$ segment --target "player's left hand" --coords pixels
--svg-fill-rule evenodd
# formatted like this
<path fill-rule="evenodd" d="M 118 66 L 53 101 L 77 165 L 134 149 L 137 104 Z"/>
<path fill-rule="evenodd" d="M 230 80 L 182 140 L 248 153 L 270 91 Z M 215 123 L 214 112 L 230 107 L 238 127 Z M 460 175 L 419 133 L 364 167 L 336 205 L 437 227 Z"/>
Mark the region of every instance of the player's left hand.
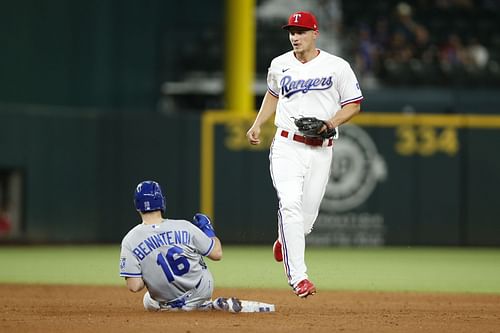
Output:
<path fill-rule="evenodd" d="M 204 214 L 200 213 L 196 213 L 193 218 L 193 219 L 192 223 L 205 233 L 208 237 L 215 237 L 215 232 L 208 216 Z"/>

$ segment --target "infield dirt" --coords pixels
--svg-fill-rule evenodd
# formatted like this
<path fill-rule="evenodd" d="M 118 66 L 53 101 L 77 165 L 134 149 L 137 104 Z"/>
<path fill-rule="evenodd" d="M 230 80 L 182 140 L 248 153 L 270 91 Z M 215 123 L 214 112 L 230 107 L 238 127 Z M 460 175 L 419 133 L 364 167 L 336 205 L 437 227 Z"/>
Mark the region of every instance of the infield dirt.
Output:
<path fill-rule="evenodd" d="M 134 294 L 121 287 L 30 285 L 2 284 L 0 288 L 1 301 L 0 320 L 0 332 L 187 332 L 191 333 L 230 332 L 436 332 L 500 332 L 500 295 L 403 293 L 326 291 L 319 290 L 317 294 L 306 299 L 301 299 L 286 290 L 216 289 L 214 296 L 235 296 L 241 299 L 256 300 L 277 305 L 275 313 L 256 313 L 234 314 L 218 312 L 167 312 L 149 313 L 142 309 L 142 293 Z"/>

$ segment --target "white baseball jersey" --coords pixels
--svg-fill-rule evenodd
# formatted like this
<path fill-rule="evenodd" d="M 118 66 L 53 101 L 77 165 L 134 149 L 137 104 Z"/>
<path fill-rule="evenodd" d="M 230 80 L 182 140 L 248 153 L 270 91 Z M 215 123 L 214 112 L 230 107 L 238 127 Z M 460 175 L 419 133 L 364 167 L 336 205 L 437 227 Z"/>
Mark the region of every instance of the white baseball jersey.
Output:
<path fill-rule="evenodd" d="M 351 103 L 361 101 L 363 97 L 357 80 L 349 64 L 343 59 L 320 50 L 316 57 L 305 63 L 300 62 L 291 51 L 273 59 L 269 68 L 267 80 L 269 93 L 278 98 L 275 120 L 277 131 L 270 152 L 270 172 L 279 201 L 278 222 L 278 237 L 282 244 L 283 262 L 289 284 L 294 287 L 301 281 L 308 278 L 304 257 L 305 253 L 305 236 L 311 232 L 328 182 L 333 152 L 332 148 L 333 140 L 320 140 L 319 144 L 313 145 L 305 140 L 298 140 L 300 134 L 294 123 L 294 118 L 313 117 L 324 120 L 331 119 L 342 106 Z"/>
<path fill-rule="evenodd" d="M 312 116 L 324 120 L 332 118 L 337 111 L 344 105 L 354 102 L 361 101 L 363 97 L 357 80 L 349 64 L 344 59 L 320 50 L 318 56 L 306 63 L 302 63 L 294 56 L 294 52 L 290 51 L 273 59 L 270 66 L 267 77 L 268 91 L 274 96 L 279 98 L 275 119 L 275 125 L 279 128 L 291 131 L 297 131 L 293 117 L 298 118 Z"/>
<path fill-rule="evenodd" d="M 215 241 L 206 235 L 198 228 L 188 221 L 180 220 L 164 219 L 162 223 L 152 225 L 140 224 L 131 229 L 124 238 L 121 245 L 120 266 L 120 277 L 142 277 L 151 297 L 158 302 L 168 302 L 178 299 L 189 292 L 189 296 L 191 300 L 197 299 L 199 294 L 210 300 L 213 287 L 212 277 L 202 257 L 208 255 L 214 247 Z"/>

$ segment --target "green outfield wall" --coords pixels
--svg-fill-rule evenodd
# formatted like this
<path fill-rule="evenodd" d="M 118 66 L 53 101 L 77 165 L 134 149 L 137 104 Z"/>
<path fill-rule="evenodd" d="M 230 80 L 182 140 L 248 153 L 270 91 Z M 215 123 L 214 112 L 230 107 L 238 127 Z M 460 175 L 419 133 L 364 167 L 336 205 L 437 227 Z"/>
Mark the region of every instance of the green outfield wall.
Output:
<path fill-rule="evenodd" d="M 264 145 L 250 148 L 243 137 L 254 116 L 239 116 L 221 111 L 175 114 L 102 111 L 94 109 L 3 105 L 0 109 L 0 170 L 17 170 L 23 177 L 20 221 L 17 232 L 2 236 L 2 241 L 83 242 L 116 242 L 138 221 L 132 202 L 133 187 L 144 179 L 157 179 L 164 188 L 167 198 L 167 215 L 174 218 L 189 217 L 200 210 L 213 216 L 219 236 L 227 243 L 271 243 L 276 236 L 277 199 L 269 176 L 268 146 L 274 131 L 271 123 L 263 132 Z M 500 156 L 493 147 L 500 139 L 500 117 L 492 115 L 444 115 L 365 112 L 349 125 L 341 128 L 341 139 L 336 142 L 331 177 L 315 228 L 307 242 L 320 245 L 500 245 L 500 208 L 498 192 L 500 181 Z"/>
<path fill-rule="evenodd" d="M 341 137 L 335 144 L 331 176 L 315 228 L 307 240 L 310 244 L 327 245 L 382 245 L 386 244 L 451 245 L 500 245 L 498 214 L 500 210 L 497 188 L 500 178 L 496 170 L 500 170 L 500 156 L 491 151 L 492 143 L 499 139 L 500 117 L 489 115 L 463 115 L 380 113 L 365 112 L 340 130 Z M 243 118 L 222 112 L 213 112 L 204 115 L 202 150 L 208 152 L 202 160 L 202 191 L 201 204 L 204 210 L 215 216 L 223 237 L 233 242 L 247 239 L 270 242 L 276 237 L 276 224 L 277 202 L 269 175 L 268 149 L 275 129 L 271 124 L 263 132 L 264 145 L 250 148 L 243 135 L 252 122 L 252 117 Z"/>
<path fill-rule="evenodd" d="M 138 220 L 132 205 L 132 193 L 135 185 L 145 179 L 157 179 L 167 194 L 167 215 L 174 218 L 190 217 L 199 210 L 214 217 L 217 231 L 225 243 L 271 243 L 276 237 L 277 201 L 269 174 L 268 148 L 275 130 L 271 124 L 263 132 L 264 145 L 250 148 L 244 135 L 255 115 L 235 116 L 229 112 L 201 110 L 222 107 L 224 60 L 224 0 L 198 1 L 194 11 L 192 2 L 144 1 L 55 1 L 20 0 L 0 2 L 0 41 L 2 48 L 0 91 L 0 242 L 117 242 Z M 500 139 L 498 88 L 482 89 L 457 85 L 448 87 L 364 89 L 363 114 L 341 130 L 341 138 L 336 144 L 331 178 L 314 231 L 307 240 L 313 245 L 500 245 L 500 155 L 496 146 Z M 264 30 L 257 25 L 255 105 L 259 105 L 265 89 L 265 71 L 277 48 L 288 48 L 286 39 L 270 43 Z M 5 228 L 5 216 L 11 220 L 10 231 Z"/>
<path fill-rule="evenodd" d="M 140 115 L 136 113 L 97 112 L 91 109 L 52 107 L 4 107 L 0 107 L 0 170 L 20 170 L 23 176 L 22 201 L 22 220 L 16 238 L 37 241 L 116 241 L 121 239 L 126 231 L 138 221 L 133 206 L 132 196 L 136 183 L 146 179 L 155 179 L 164 184 L 167 196 L 169 215 L 178 217 L 186 213 L 193 214 L 198 210 L 199 116 L 168 117 L 157 114 Z"/>

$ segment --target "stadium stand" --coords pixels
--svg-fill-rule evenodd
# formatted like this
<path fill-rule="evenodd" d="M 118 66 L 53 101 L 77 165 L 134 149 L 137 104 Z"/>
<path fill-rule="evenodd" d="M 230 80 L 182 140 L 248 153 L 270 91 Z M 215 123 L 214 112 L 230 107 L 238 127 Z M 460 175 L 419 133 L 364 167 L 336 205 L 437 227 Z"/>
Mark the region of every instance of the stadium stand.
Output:
<path fill-rule="evenodd" d="M 485 86 L 500 85 L 500 2 L 491 0 L 442 0 L 436 1 L 412 0 L 404 1 L 383 0 L 375 2 L 342 1 L 344 34 L 346 42 L 344 50 L 346 57 L 354 59 L 355 69 L 365 83 L 375 82 L 387 86 L 415 85 L 460 86 Z"/>

